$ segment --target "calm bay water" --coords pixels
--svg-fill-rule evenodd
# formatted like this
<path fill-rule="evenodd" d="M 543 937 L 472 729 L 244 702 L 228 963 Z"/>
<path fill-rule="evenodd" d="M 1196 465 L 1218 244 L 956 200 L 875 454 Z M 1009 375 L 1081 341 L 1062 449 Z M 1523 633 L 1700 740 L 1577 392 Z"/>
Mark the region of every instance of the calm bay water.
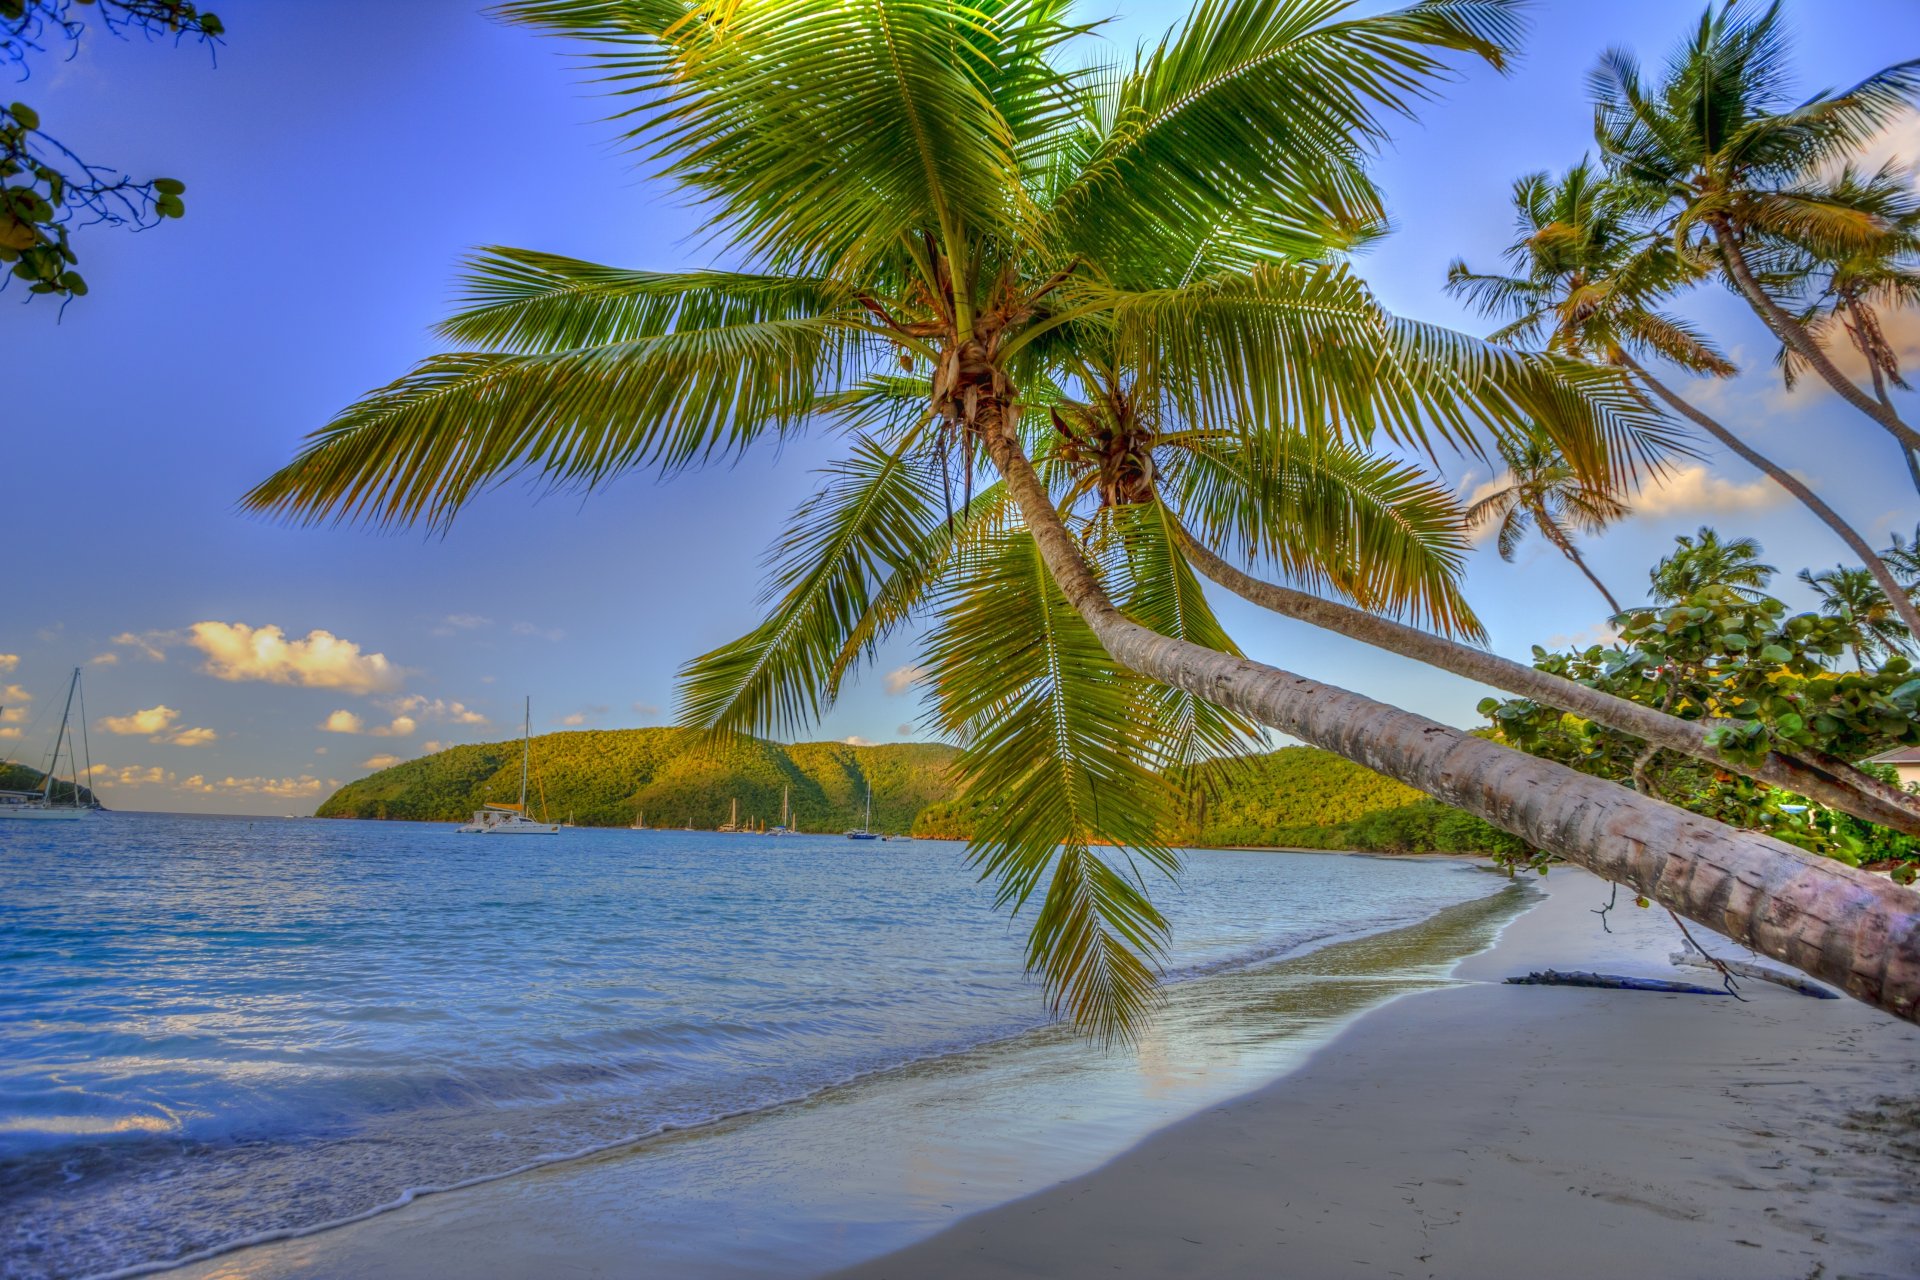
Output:
<path fill-rule="evenodd" d="M 349 1218 L 406 1197 L 669 1130 L 754 1112 L 916 1062 L 1012 1053 L 1045 1022 L 1037 989 L 1021 972 L 1024 925 L 1010 926 L 962 863 L 960 846 L 578 829 L 549 838 L 470 839 L 433 825 L 105 815 L 84 825 L 0 826 L 0 1276 L 72 1277 L 181 1256 L 252 1236 Z M 1492 892 L 1499 882 L 1457 864 L 1199 851 L 1180 886 L 1157 891 L 1175 925 L 1174 977 L 1186 986 L 1252 970 L 1313 943 L 1409 923 Z"/>

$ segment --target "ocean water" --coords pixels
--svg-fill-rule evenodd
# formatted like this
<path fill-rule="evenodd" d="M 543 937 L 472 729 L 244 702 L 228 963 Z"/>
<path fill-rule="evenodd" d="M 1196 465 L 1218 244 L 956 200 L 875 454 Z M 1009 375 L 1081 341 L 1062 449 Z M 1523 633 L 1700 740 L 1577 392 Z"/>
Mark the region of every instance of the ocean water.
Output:
<path fill-rule="evenodd" d="M 1022 972 L 1024 923 L 1010 925 L 962 862 L 960 845 L 573 829 L 548 838 L 474 840 L 434 825 L 103 814 L 94 823 L 0 827 L 0 1276 L 54 1278 L 100 1274 L 371 1213 L 423 1191 L 480 1181 L 671 1132 L 712 1128 L 701 1159 L 723 1171 L 753 1117 L 830 1093 L 842 1101 L 933 1069 L 956 1077 L 1045 1061 L 1053 1073 L 1111 1069 L 1116 1056 L 1048 1027 L 1038 988 Z M 1497 892 L 1502 881 L 1456 863 L 1195 851 L 1181 884 L 1156 890 L 1176 928 L 1169 1019 L 1193 1023 L 1184 1053 L 1289 1035 L 1290 997 L 1323 953 L 1352 997 L 1314 1024 L 1381 990 L 1409 953 L 1340 941 L 1415 924 Z"/>

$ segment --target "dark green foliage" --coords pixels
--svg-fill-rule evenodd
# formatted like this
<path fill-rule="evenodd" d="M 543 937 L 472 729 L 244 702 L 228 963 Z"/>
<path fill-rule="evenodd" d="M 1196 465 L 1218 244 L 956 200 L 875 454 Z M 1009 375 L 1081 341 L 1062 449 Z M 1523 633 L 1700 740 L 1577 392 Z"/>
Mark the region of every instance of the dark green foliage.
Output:
<path fill-rule="evenodd" d="M 21 764 L 0 764 L 0 791 L 24 791 L 39 792 L 43 786 L 44 774 L 40 771 Z M 71 803 L 75 794 L 72 781 L 63 781 L 56 778 L 52 793 L 53 800 L 58 803 Z M 83 804 L 94 801 L 90 788 L 81 787 L 80 792 Z"/>
<path fill-rule="evenodd" d="M 744 737 L 717 744 L 685 731 L 665 728 L 557 733 L 533 739 L 530 803 L 535 814 L 586 825 L 628 826 L 640 812 L 650 826 L 712 828 L 726 821 L 737 797 L 742 820 L 778 824 L 783 788 L 790 787 L 794 826 L 805 831 L 841 831 L 860 823 L 867 787 L 873 786 L 873 829 L 905 833 L 924 807 L 953 793 L 947 770 L 955 751 L 932 743 L 857 747 L 836 743 L 780 744 Z M 461 746 L 389 768 L 343 787 L 319 807 L 318 816 L 447 821 L 462 820 L 487 801 L 513 801 L 519 786 L 520 744 L 507 742 Z"/>

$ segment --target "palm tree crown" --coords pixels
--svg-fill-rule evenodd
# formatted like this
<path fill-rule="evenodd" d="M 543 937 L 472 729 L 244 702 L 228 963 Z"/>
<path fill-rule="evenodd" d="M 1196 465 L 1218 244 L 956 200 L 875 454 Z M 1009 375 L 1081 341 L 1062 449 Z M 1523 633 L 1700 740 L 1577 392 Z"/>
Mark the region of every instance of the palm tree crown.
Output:
<path fill-rule="evenodd" d="M 1863 568 L 1840 566 L 1822 571 L 1801 570 L 1797 577 L 1818 596 L 1822 613 L 1845 620 L 1854 628 L 1853 649 L 1857 664 L 1863 671 L 1870 664 L 1894 655 L 1912 653 L 1914 638 L 1902 623 L 1884 592 Z"/>
<path fill-rule="evenodd" d="M 1761 562 L 1762 549 L 1757 540 L 1746 536 L 1724 541 L 1713 527 L 1701 526 L 1694 535 L 1676 535 L 1677 550 L 1659 561 L 1651 573 L 1653 602 L 1664 604 L 1680 602 L 1696 592 L 1709 587 L 1723 587 L 1750 601 L 1762 598 L 1764 589 L 1778 571 L 1775 566 Z"/>
<path fill-rule="evenodd" d="M 1499 450 L 1508 470 L 1492 491 L 1471 504 L 1465 514 L 1469 527 L 1497 526 L 1497 549 L 1503 560 L 1512 561 L 1528 531 L 1535 529 L 1588 577 L 1616 615 L 1622 607 L 1586 563 L 1574 544 L 1573 533 L 1599 533 L 1608 525 L 1630 513 L 1630 509 L 1606 490 L 1588 483 L 1546 439 L 1536 436 L 1516 441 L 1503 441 Z"/>
<path fill-rule="evenodd" d="M 253 509 L 299 519 L 444 524 L 475 494 L 520 474 L 552 488 L 590 489 L 630 469 L 673 470 L 724 459 L 781 434 L 825 425 L 846 435 L 847 447 L 772 552 L 767 618 L 748 635 L 691 663 L 683 676 L 682 719 L 712 733 L 792 731 L 830 707 L 846 676 L 905 624 L 923 627 L 937 728 L 961 743 L 964 779 L 987 797 L 972 854 L 1012 909 L 1033 906 L 1029 956 L 1055 1002 L 1098 1033 L 1124 1033 L 1145 1009 L 1165 928 L 1142 873 L 1178 868 L 1168 841 L 1179 765 L 1247 742 L 1248 719 L 1116 665 L 1070 602 L 984 459 L 1026 454 L 1126 616 L 1166 637 L 1232 653 L 1178 542 L 1192 531 L 1364 605 L 1475 633 L 1456 585 L 1460 513 L 1416 470 L 1366 453 L 1371 442 L 1468 448 L 1539 433 L 1597 491 L 1670 447 L 1669 430 L 1608 371 L 1489 345 L 1384 313 L 1342 256 L 1384 223 L 1365 164 L 1389 117 L 1429 90 L 1457 52 L 1501 64 L 1518 29 L 1513 0 L 1424 0 L 1398 12 L 1353 19 L 1336 0 L 1203 0 L 1183 25 L 1125 66 L 1072 70 L 1063 50 L 1082 34 L 1058 0 L 771 0 L 743 5 L 661 0 L 511 0 L 506 16 L 586 40 L 598 71 L 629 107 L 630 140 L 705 203 L 729 269 L 672 273 L 605 267 L 527 250 L 487 249 L 470 264 L 464 304 L 440 331 L 458 345 L 346 410 L 247 498 Z"/>

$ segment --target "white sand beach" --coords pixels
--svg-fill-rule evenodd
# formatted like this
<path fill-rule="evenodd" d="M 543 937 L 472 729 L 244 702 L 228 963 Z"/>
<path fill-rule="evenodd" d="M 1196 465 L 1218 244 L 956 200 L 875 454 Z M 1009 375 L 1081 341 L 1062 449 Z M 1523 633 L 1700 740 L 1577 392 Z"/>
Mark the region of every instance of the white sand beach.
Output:
<path fill-rule="evenodd" d="M 1472 985 L 1410 996 L 1366 1015 L 1296 1074 L 1163 1132 L 1093 1174 L 971 1219 L 921 1245 L 842 1273 L 846 1280 L 928 1280 L 935 1277 L 1595 1277 L 1677 1277 L 1815 1280 L 1920 1276 L 1920 1030 L 1848 1000 L 1817 1001 L 1762 982 L 1743 983 L 1746 1000 L 1589 989 Z M 1591 875 L 1561 867 L 1543 881 L 1547 899 L 1508 927 L 1495 948 L 1463 962 L 1458 976 L 1490 984 L 1533 968 L 1588 969 L 1699 980 L 1698 970 L 1672 971 L 1666 960 L 1679 938 L 1667 914 L 1621 902 L 1604 934 L 1591 913 L 1608 895 Z"/>
<path fill-rule="evenodd" d="M 1920 1272 L 1913 1199 L 1920 1190 L 1920 1031 L 1849 1000 L 1820 1001 L 1752 981 L 1733 998 L 1502 985 L 1505 976 L 1548 967 L 1696 978 L 1666 963 L 1679 935 L 1665 913 L 1620 902 L 1605 933 L 1594 913 L 1606 890 L 1588 874 L 1564 867 L 1537 884 L 1546 892 L 1485 951 L 1459 964 L 1456 984 L 1409 994 L 1366 1012 L 1286 1077 L 1164 1129 L 1089 1174 L 1035 1178 L 1061 1153 L 971 1150 L 961 1172 L 926 1167 L 947 1145 L 900 1153 L 912 1186 L 858 1163 L 851 1105 L 837 1113 L 845 1140 L 801 1153 L 817 1211 L 810 1222 L 768 1225 L 758 1165 L 796 1157 L 792 1144 L 822 1133 L 821 1112 L 751 1121 L 728 1140 L 760 1142 L 768 1159 L 735 1164 L 727 1186 L 648 1183 L 646 1150 L 613 1154 L 441 1196 L 344 1228 L 231 1253 L 178 1273 L 203 1278 L 347 1276 L 802 1276 L 867 1257 L 839 1275 L 855 1280 L 921 1280 L 928 1277 L 1623 1277 L 1910 1277 Z M 953 1225 L 898 1252 L 906 1203 L 937 1228 L 943 1202 Z M 951 1082 L 934 1077 L 895 1116 L 936 1105 Z M 1026 1195 L 969 1217 L 957 1186 L 979 1203 Z"/>

